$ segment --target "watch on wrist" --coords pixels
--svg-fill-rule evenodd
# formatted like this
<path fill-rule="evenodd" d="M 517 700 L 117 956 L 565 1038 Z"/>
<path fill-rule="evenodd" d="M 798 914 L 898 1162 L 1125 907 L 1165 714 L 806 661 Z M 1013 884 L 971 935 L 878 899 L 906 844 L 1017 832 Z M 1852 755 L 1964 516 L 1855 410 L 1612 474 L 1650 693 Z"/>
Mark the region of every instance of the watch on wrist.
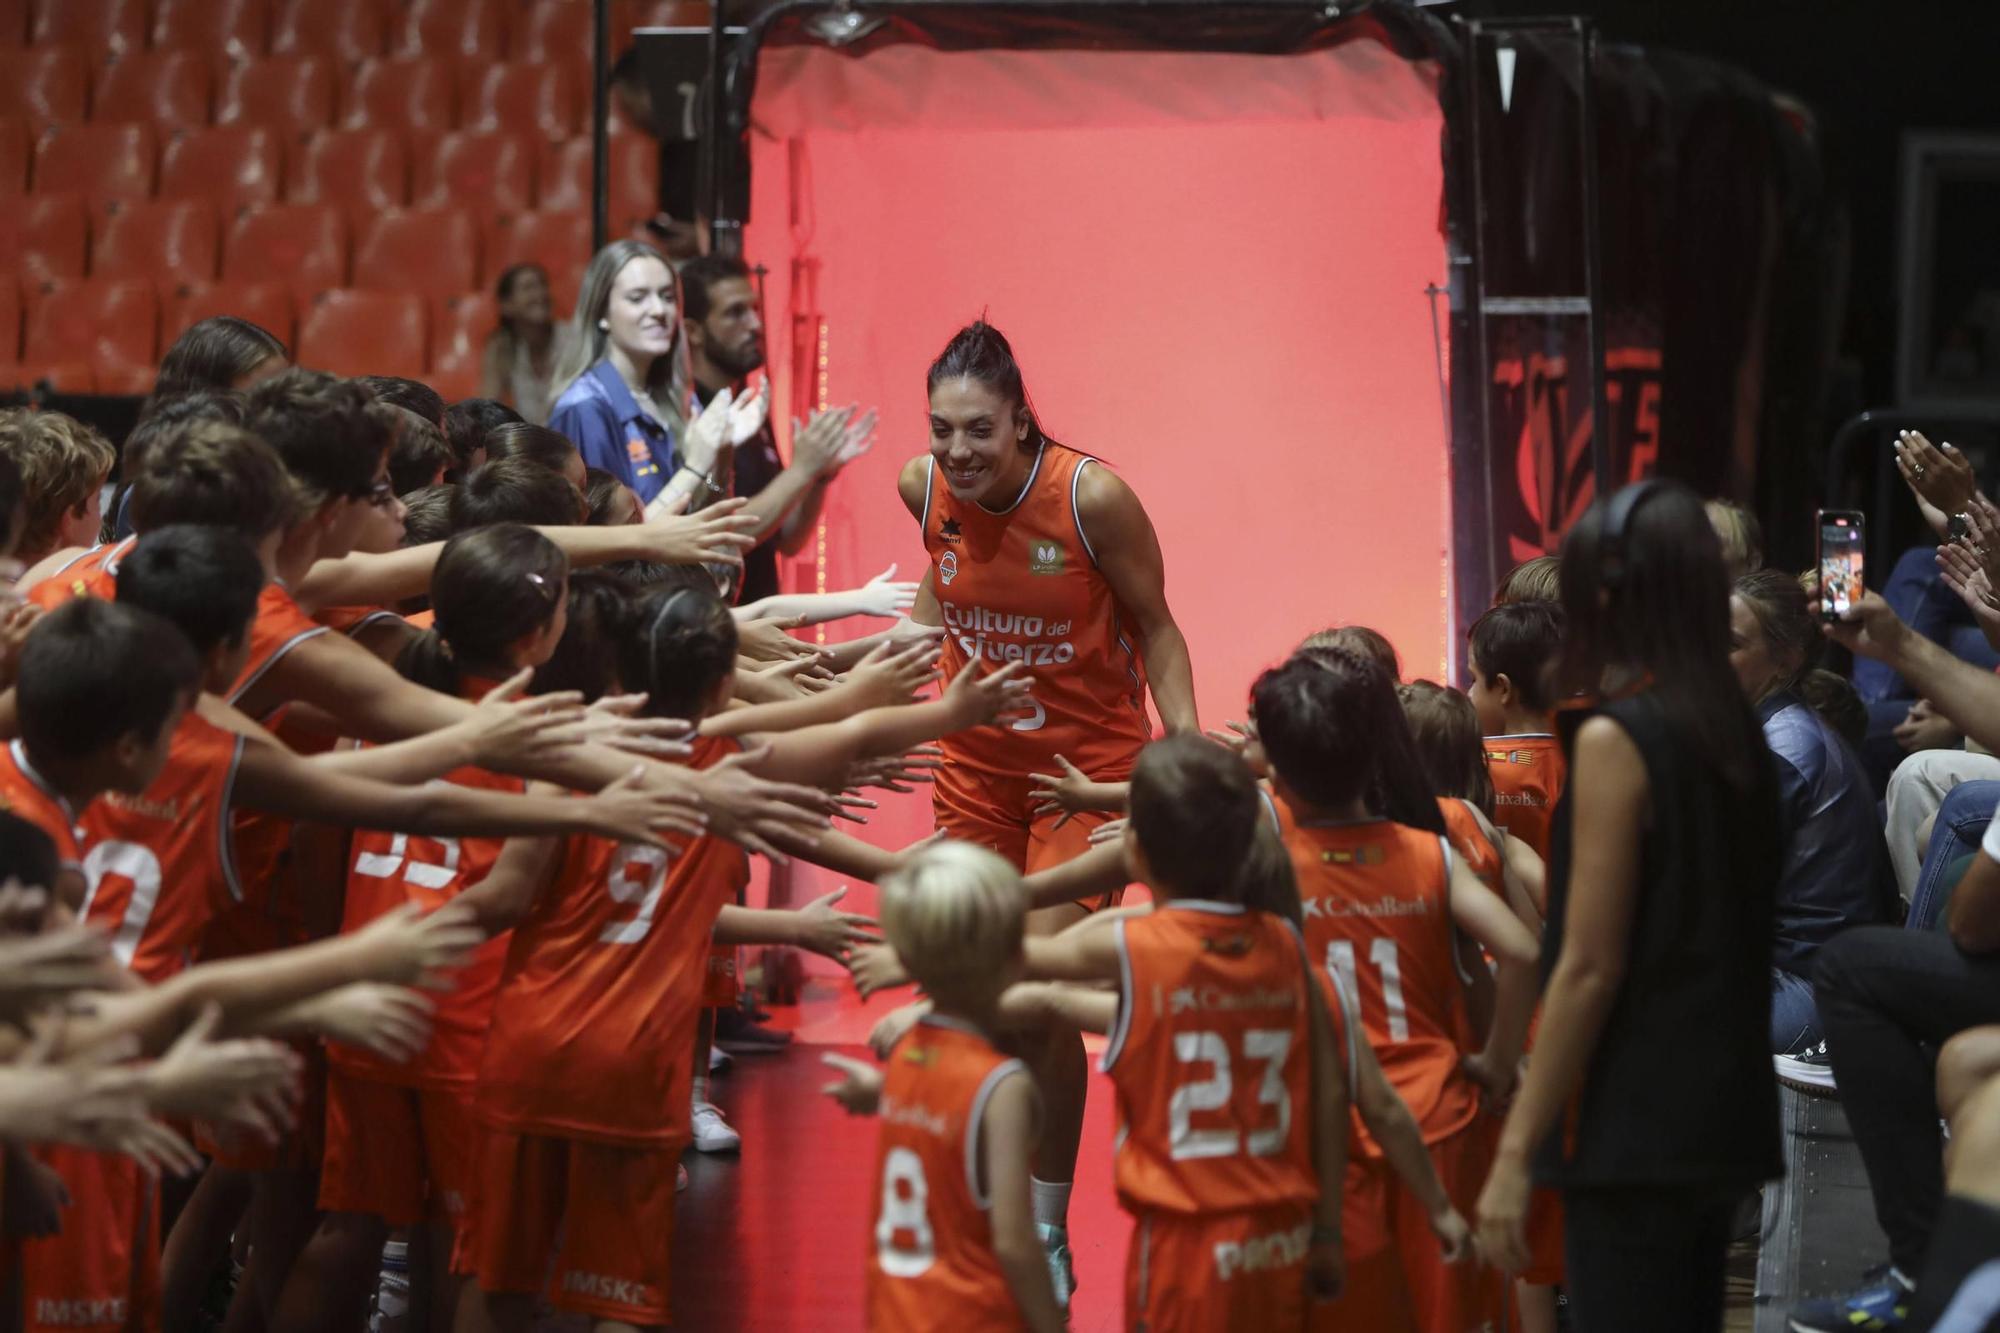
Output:
<path fill-rule="evenodd" d="M 1966 539 L 1970 536 L 1970 522 L 1968 512 L 1961 511 L 1950 515 L 1947 522 L 1947 539 L 1954 541 Z"/>

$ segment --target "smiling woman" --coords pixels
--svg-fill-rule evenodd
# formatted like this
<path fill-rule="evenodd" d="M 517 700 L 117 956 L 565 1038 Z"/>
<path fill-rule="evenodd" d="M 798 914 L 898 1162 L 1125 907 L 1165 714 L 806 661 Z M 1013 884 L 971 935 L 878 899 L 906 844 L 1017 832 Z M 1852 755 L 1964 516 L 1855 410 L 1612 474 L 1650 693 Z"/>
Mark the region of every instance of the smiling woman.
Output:
<path fill-rule="evenodd" d="M 935 822 L 948 836 L 994 850 L 1024 873 L 1060 863 L 1087 851 L 1089 832 L 1111 814 L 1039 811 L 1030 774 L 1059 772 L 1058 755 L 1098 782 L 1124 782 L 1153 731 L 1145 704 L 1148 688 L 1169 732 L 1199 731 L 1187 644 L 1166 603 L 1162 554 L 1150 520 L 1134 491 L 1098 460 L 1049 438 L 1037 420 L 1009 341 L 982 320 L 959 331 L 929 369 L 931 451 L 906 463 L 898 483 L 903 501 L 920 524 L 930 564 L 912 615 L 917 621 L 946 627 L 941 666 L 947 680 L 987 663 L 1021 662 L 1032 685 L 1032 714 L 1005 726 L 985 727 L 946 739 L 934 790 Z M 1069 1291 L 1067 1239 L 1061 1224 L 1080 1131 L 1087 1073 L 1079 1036 L 1055 1038 L 1036 1063 L 1048 1118 L 1036 1161 L 1037 1209 L 1062 1300 Z M 1065 905 L 1029 914 L 1030 934 L 1055 934 L 1103 903 Z"/>
<path fill-rule="evenodd" d="M 648 504 L 663 494 L 698 499 L 704 485 L 713 493 L 714 446 L 689 437 L 687 427 L 688 380 L 676 276 L 661 255 L 644 242 L 620 240 L 599 251 L 586 271 L 575 313 L 573 342 L 553 380 L 564 387 L 549 418 L 549 426 L 573 441 L 586 464 L 614 475 Z"/>

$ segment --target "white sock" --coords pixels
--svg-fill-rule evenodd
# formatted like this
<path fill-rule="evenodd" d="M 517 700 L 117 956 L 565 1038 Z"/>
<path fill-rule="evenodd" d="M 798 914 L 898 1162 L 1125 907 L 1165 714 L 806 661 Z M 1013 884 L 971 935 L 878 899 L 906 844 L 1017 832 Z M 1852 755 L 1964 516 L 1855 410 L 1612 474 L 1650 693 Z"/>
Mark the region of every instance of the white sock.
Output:
<path fill-rule="evenodd" d="M 1072 1182 L 1048 1182 L 1031 1176 L 1031 1194 L 1034 1219 L 1037 1224 L 1066 1228 L 1068 1205 L 1072 1187 Z"/>
<path fill-rule="evenodd" d="M 710 1100 L 709 1095 L 710 1082 L 707 1073 L 694 1075 L 692 1083 L 692 1103 L 697 1104 L 705 1103 Z"/>

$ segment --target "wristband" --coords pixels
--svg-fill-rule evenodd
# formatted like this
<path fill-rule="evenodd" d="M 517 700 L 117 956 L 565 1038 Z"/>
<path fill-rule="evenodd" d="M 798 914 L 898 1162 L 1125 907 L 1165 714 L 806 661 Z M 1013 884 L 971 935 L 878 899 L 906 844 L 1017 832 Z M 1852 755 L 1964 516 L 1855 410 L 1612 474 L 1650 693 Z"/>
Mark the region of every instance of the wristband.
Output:
<path fill-rule="evenodd" d="M 706 473 L 684 462 L 679 469 L 696 477 L 699 482 L 712 494 L 720 496 L 724 494 L 722 488 Z"/>

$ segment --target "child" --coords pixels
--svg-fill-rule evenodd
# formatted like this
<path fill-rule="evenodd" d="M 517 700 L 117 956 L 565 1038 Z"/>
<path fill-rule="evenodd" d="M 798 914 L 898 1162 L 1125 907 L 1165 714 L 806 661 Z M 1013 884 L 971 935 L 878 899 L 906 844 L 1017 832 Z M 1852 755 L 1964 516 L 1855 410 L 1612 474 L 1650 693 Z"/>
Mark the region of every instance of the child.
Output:
<path fill-rule="evenodd" d="M 1533 1002 L 1535 941 L 1513 914 L 1451 851 L 1389 678 L 1377 662 L 1348 651 L 1319 649 L 1305 651 L 1259 677 L 1252 694 L 1253 720 L 1271 768 L 1280 821 L 1296 872 L 1310 954 L 1338 978 L 1388 1076 L 1415 1115 L 1448 1193 L 1461 1209 L 1469 1203 L 1484 1172 L 1486 1135 L 1476 1125 L 1482 1091 L 1498 1099 L 1511 1087 Z M 1372 1169 L 1354 1180 L 1346 1211 L 1351 1263 L 1382 1251 L 1380 1266 L 1398 1267 L 1422 1333 L 1468 1333 L 1500 1315 L 1499 1285 L 1489 1273 L 1441 1265 L 1431 1237 L 1364 1144 Z M 1465 1028 L 1451 927 L 1466 931 L 1497 961 L 1495 1018 L 1484 1049 L 1467 1056 L 1459 1047 Z M 1355 1292 L 1334 1307 L 1337 1327 L 1380 1328 L 1387 1312 L 1363 1307 L 1375 1297 Z"/>
<path fill-rule="evenodd" d="M 101 494 L 117 455 L 99 432 L 63 413 L 13 407 L 0 413 L 0 450 L 17 466 L 23 485 L 28 517 L 17 543 L 16 559 L 28 566 L 65 547 L 96 543 L 101 523 Z"/>
<path fill-rule="evenodd" d="M 749 870 L 741 853 L 714 836 L 677 841 L 673 853 L 594 837 L 510 844 L 491 875 L 464 895 L 484 923 L 513 930 L 474 1098 L 485 1127 L 471 1249 L 479 1286 L 460 1307 L 462 1330 L 524 1329 L 544 1284 L 557 1308 L 589 1315 L 599 1326 L 658 1327 L 667 1322 L 667 1282 L 677 1159 L 690 1138 L 691 1058 L 710 941 L 744 942 L 729 905 Z M 967 670 L 937 702 L 862 712 L 836 723 L 742 741 L 707 733 L 698 738 L 690 765 L 711 771 L 742 768 L 799 782 L 839 784 L 852 760 L 903 751 L 920 740 L 1017 714 L 1026 692 L 1017 664 L 988 674 Z M 617 681 L 590 681 L 600 691 L 614 683 L 646 694 L 653 713 L 703 719 L 725 707 L 734 690 L 736 625 L 719 598 L 691 588 L 657 588 L 640 597 L 617 627 Z M 899 858 L 875 852 L 872 862 L 828 854 L 853 842 L 832 835 L 792 849 L 873 876 L 895 869 Z M 572 625 L 557 658 L 591 656 Z M 769 942 L 808 942 L 755 932 Z M 847 944 L 825 941 L 841 957 Z M 559 665 L 573 679 L 574 661 Z"/>
<path fill-rule="evenodd" d="M 1494 823 L 1525 842 L 1545 861 L 1549 855 L 1551 819 L 1564 784 L 1565 761 L 1554 731 L 1551 673 L 1562 644 L 1565 620 L 1560 606 L 1552 601 L 1520 601 L 1497 606 L 1478 618 L 1470 632 L 1471 697 L 1487 741 L 1487 761 L 1495 793 Z"/>
<path fill-rule="evenodd" d="M 994 1047 L 1001 995 L 1020 973 L 1027 899 L 1018 873 L 992 851 L 948 841 L 919 852 L 908 869 L 883 881 L 881 914 L 886 935 L 931 995 L 932 1008 L 888 1051 L 886 1073 L 836 1055 L 825 1058 L 847 1076 L 827 1089 L 852 1111 L 878 1113 L 882 1119 L 867 1266 L 867 1327 L 877 1331 L 1011 1329 L 1053 1333 L 1066 1327 L 1035 1230 L 1029 1190 L 1029 1161 L 1040 1116 L 1040 1097 L 1027 1067 Z"/>

